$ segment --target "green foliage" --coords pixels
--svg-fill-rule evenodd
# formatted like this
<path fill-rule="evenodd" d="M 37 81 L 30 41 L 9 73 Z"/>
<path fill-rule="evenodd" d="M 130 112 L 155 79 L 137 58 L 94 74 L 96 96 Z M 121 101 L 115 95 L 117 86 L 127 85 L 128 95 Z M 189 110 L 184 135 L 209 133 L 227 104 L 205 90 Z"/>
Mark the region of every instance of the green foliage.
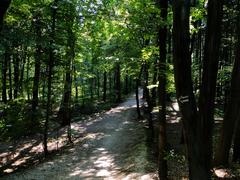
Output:
<path fill-rule="evenodd" d="M 177 161 L 178 163 L 182 163 L 182 164 L 186 162 L 186 157 L 183 155 L 181 155 L 177 153 L 172 149 L 173 150 L 170 150 L 166 152 L 165 151 L 165 155 L 164 159 L 168 161 Z"/>
<path fill-rule="evenodd" d="M 11 138 L 15 139 L 35 133 L 40 131 L 41 130 L 39 124 L 40 126 L 41 115 L 40 111 L 38 111 L 34 114 L 33 115 L 29 107 L 30 105 L 25 99 L 21 98 L 20 98 L 8 102 L 6 105 L 2 105 L 1 108 L 2 113 L 3 111 L 3 115 L 0 120 L 0 137 L 4 140 Z M 32 122 L 32 118 L 34 118 L 35 123 L 33 126 Z"/>
<path fill-rule="evenodd" d="M 229 83 L 231 79 L 232 66 L 228 65 L 230 66 L 223 66 L 218 72 L 218 83 L 222 84 L 227 83 Z"/>

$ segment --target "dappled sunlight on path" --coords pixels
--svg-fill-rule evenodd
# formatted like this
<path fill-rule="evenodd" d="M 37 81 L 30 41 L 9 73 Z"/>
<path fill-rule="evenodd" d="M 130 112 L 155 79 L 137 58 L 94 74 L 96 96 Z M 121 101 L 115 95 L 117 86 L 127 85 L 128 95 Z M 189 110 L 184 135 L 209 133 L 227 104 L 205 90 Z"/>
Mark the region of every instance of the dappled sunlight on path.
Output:
<path fill-rule="evenodd" d="M 4 179 L 47 179 L 96 179 L 123 179 L 127 180 L 134 179 L 142 179 L 144 180 L 157 179 L 156 172 L 156 166 L 151 148 L 147 146 L 146 129 L 142 123 L 137 120 L 135 104 L 135 99 L 133 96 L 125 102 L 94 119 L 72 124 L 73 139 L 75 144 L 66 150 L 62 155 L 58 155 L 50 160 L 24 171 L 21 171 L 11 175 L 5 176 Z"/>

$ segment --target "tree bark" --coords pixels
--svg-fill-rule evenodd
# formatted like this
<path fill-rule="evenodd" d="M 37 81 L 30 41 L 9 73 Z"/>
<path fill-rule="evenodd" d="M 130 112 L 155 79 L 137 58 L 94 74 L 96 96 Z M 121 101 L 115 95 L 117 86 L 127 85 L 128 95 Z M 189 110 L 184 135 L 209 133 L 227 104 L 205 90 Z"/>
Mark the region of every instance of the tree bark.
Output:
<path fill-rule="evenodd" d="M 236 129 L 236 133 L 234 138 L 233 147 L 233 159 L 232 157 L 233 162 L 240 162 L 240 122 L 239 124 L 240 118 L 240 113 L 236 116 L 238 117 L 234 117 L 238 120 L 235 121 L 238 121 Z"/>
<path fill-rule="evenodd" d="M 27 60 L 27 68 L 26 77 L 26 81 L 29 82 L 29 78 L 30 64 L 30 59 L 28 55 Z M 26 86 L 27 90 L 27 99 L 30 100 L 30 95 L 29 84 L 28 82 Z"/>
<path fill-rule="evenodd" d="M 41 32 L 40 19 L 39 15 L 37 15 L 35 23 L 36 42 L 35 62 L 34 83 L 33 81 L 32 102 L 32 107 L 33 117 L 38 105 L 38 101 L 39 85 L 40 76 L 41 60 L 41 54 L 42 48 L 40 44 L 41 36 Z"/>
<path fill-rule="evenodd" d="M 60 110 L 59 109 L 58 117 L 62 119 L 61 125 L 64 126 L 68 125 L 69 126 L 70 126 L 71 120 L 71 98 L 72 82 L 71 69 L 73 60 L 75 55 L 74 51 L 74 47 L 75 43 L 72 38 L 72 31 L 68 41 L 69 49 L 69 51 L 66 56 L 68 59 L 67 65 L 66 68 L 65 81 L 63 98 Z"/>
<path fill-rule="evenodd" d="M 141 76 L 143 68 L 143 67 L 142 65 L 138 76 L 136 80 L 135 94 L 136 100 L 137 109 L 138 119 L 141 119 L 142 118 L 140 109 L 139 96 L 139 88 L 138 90 L 140 83 Z"/>
<path fill-rule="evenodd" d="M 148 72 L 149 66 L 145 61 L 143 64 L 143 72 L 144 82 L 144 86 L 145 96 L 147 104 L 146 111 L 147 109 L 147 116 L 149 117 L 147 117 L 149 129 L 152 131 L 152 136 L 154 132 L 153 124 L 152 115 L 152 109 L 153 107 L 151 102 L 150 93 L 148 87 L 149 71 Z"/>
<path fill-rule="evenodd" d="M 157 60 L 154 61 L 153 73 L 153 77 L 152 84 L 154 84 L 154 86 L 157 82 L 158 71 L 157 66 Z M 152 105 L 153 107 L 156 106 L 157 94 L 156 93 L 157 89 L 155 86 L 153 89 L 152 87 L 151 94 L 152 98 L 151 96 Z"/>
<path fill-rule="evenodd" d="M 14 58 L 14 98 L 15 100 L 18 96 L 19 88 L 19 63 L 20 61 L 19 54 L 16 52 L 17 53 Z"/>
<path fill-rule="evenodd" d="M 48 148 L 47 144 L 48 138 L 48 132 L 49 120 L 52 108 L 51 107 L 52 86 L 52 78 L 54 63 L 54 51 L 53 47 L 55 34 L 56 18 L 57 8 L 57 1 L 59 0 L 55 0 L 53 1 L 52 10 L 52 20 L 50 37 L 51 37 L 49 45 L 50 46 L 49 51 L 49 57 L 48 68 L 47 73 L 48 71 L 47 82 L 47 90 L 48 88 L 47 97 L 47 106 L 46 119 L 44 125 L 44 138 L 43 142 L 44 146 L 44 150 L 45 158 L 48 154 Z"/>
<path fill-rule="evenodd" d="M 108 72 L 104 71 L 104 75 L 103 88 L 103 101 L 105 102 L 106 101 L 106 97 L 107 85 L 107 73 Z"/>
<path fill-rule="evenodd" d="M 158 170 L 159 178 L 162 180 L 167 180 L 168 171 L 167 168 L 167 161 L 165 157 L 167 150 L 166 143 L 167 145 L 166 126 L 166 69 L 167 71 L 166 66 L 167 61 L 166 58 L 167 52 L 166 48 L 167 36 L 167 27 L 166 25 L 159 28 L 158 37 L 158 44 L 160 57 L 158 63 L 158 81 L 159 83 L 158 88 L 159 114 L 159 118 L 158 116 L 159 122 L 159 147 L 158 166 Z M 159 0 L 159 4 L 161 12 L 161 19 L 165 22 L 167 21 L 168 7 L 168 1 L 164 0 Z"/>
<path fill-rule="evenodd" d="M 6 49 L 4 55 L 4 59 L 2 65 L 2 99 L 4 103 L 7 103 L 7 68 L 8 62 L 10 58 L 10 56 L 8 50 L 9 49 Z"/>
<path fill-rule="evenodd" d="M 116 99 L 116 102 L 119 102 L 117 103 L 121 102 L 121 76 L 120 63 L 117 62 L 116 64 L 115 71 L 115 79 L 116 77 L 115 84 Z"/>
<path fill-rule="evenodd" d="M 67 61 L 66 66 L 65 80 L 64 91 L 62 102 L 58 115 L 58 117 L 62 119 L 61 125 L 64 126 L 68 125 L 68 138 L 69 142 L 72 142 L 71 137 L 71 109 L 72 81 L 72 64 L 75 57 L 75 36 L 73 31 L 73 27 L 75 18 L 74 7 L 71 6 L 73 5 L 68 4 L 68 11 L 66 16 L 67 34 L 67 40 L 66 57 Z"/>
<path fill-rule="evenodd" d="M 22 54 L 21 59 L 22 59 L 20 67 L 20 71 L 19 84 L 19 92 L 21 96 L 23 96 L 24 90 L 23 83 L 24 79 L 25 65 L 26 61 L 27 53 L 26 54 L 27 48 L 25 47 L 26 48 L 22 47 Z"/>
<path fill-rule="evenodd" d="M 125 92 L 124 90 L 125 95 L 127 95 L 129 91 L 129 87 L 128 86 L 129 82 L 128 71 L 127 74 L 125 76 Z"/>
<path fill-rule="evenodd" d="M 205 45 L 204 49 L 203 66 L 202 82 L 200 90 L 199 105 L 199 125 L 202 141 L 205 145 L 201 147 L 204 153 L 204 162 L 206 167 L 208 171 L 208 177 L 210 180 L 211 174 L 210 170 L 212 162 L 212 131 L 214 123 L 214 105 L 216 89 L 216 83 L 218 68 L 220 43 L 221 31 L 222 4 L 222 0 L 208 0 L 208 13 L 207 24 Z"/>
<path fill-rule="evenodd" d="M 78 93 L 79 95 L 78 88 L 78 84 L 76 72 L 76 68 L 75 65 L 73 65 L 74 77 L 75 93 L 75 99 L 77 103 L 78 101 L 78 95 L 79 97 Z"/>
<path fill-rule="evenodd" d="M 9 75 L 8 73 L 9 77 L 9 98 L 11 101 L 13 97 L 12 90 L 13 92 L 12 81 L 12 62 L 11 64 L 12 59 L 10 55 L 9 59 L 10 57 L 9 61 L 8 68 Z"/>
<path fill-rule="evenodd" d="M 202 160 L 203 158 L 203 153 L 201 152 L 201 148 L 202 144 L 198 135 L 197 115 L 197 111 L 196 102 L 193 92 L 193 87 L 191 69 L 191 58 L 189 49 L 190 49 L 189 19 L 190 11 L 190 5 L 188 0 L 177 0 L 173 2 L 173 53 L 174 71 L 176 91 L 177 98 L 181 113 L 182 113 L 182 117 L 184 129 L 186 136 L 186 140 L 187 150 L 189 165 L 189 176 L 190 180 L 209 180 L 208 170 Z"/>

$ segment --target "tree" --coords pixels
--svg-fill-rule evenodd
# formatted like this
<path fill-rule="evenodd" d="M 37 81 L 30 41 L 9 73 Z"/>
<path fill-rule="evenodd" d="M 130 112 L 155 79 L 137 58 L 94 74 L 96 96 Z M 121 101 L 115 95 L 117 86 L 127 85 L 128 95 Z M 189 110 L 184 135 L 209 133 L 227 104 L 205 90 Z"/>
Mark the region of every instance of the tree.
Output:
<path fill-rule="evenodd" d="M 191 71 L 191 58 L 189 48 L 190 43 L 189 26 L 189 21 L 190 5 L 189 1 L 180 0 L 178 1 L 173 1 L 173 55 L 174 71 L 176 91 L 177 98 L 181 113 L 182 113 L 184 130 L 187 146 L 187 153 L 189 164 L 189 178 L 195 180 L 199 179 L 200 180 L 207 179 L 207 172 L 203 163 L 201 160 L 203 156 L 199 145 L 201 144 L 197 133 L 198 129 L 196 120 L 197 118 L 197 108 L 195 98 L 193 92 L 193 87 Z"/>
<path fill-rule="evenodd" d="M 166 147 L 167 142 L 166 131 L 166 66 L 167 60 L 166 62 L 167 49 L 166 45 L 167 39 L 167 25 L 166 20 L 167 22 L 168 8 L 168 2 L 164 0 L 159 0 L 159 5 L 161 12 L 161 20 L 163 21 L 164 25 L 162 25 L 159 29 L 158 36 L 159 52 L 160 56 L 158 64 L 158 75 L 159 73 L 158 79 L 159 84 L 158 87 L 159 100 L 158 98 L 159 104 L 159 126 L 160 124 L 159 131 L 159 156 L 158 161 L 159 171 L 159 176 L 161 180 L 167 179 L 167 172 L 168 174 L 167 166 L 167 162 L 165 158 L 165 154 L 167 150 Z"/>
<path fill-rule="evenodd" d="M 54 47 L 53 49 L 55 33 L 56 21 L 57 8 L 58 8 L 57 4 L 58 0 L 54 0 L 52 6 L 51 5 L 52 15 L 52 20 L 50 37 L 51 37 L 49 44 L 49 58 L 48 65 L 47 88 L 47 106 L 46 119 L 44 125 L 44 138 L 43 142 L 44 146 L 44 152 L 46 157 L 48 154 L 48 144 L 47 146 L 48 138 L 48 131 L 49 121 L 51 113 L 52 107 L 51 109 L 52 103 L 51 99 L 52 93 L 52 79 L 54 63 Z"/>
<path fill-rule="evenodd" d="M 214 121 L 214 105 L 216 89 L 216 84 L 218 68 L 221 31 L 221 27 L 222 9 L 223 4 L 222 0 L 208 0 L 208 14 L 207 23 L 205 47 L 204 48 L 203 67 L 202 82 L 200 90 L 199 105 L 199 127 L 202 139 L 202 142 L 205 142 L 205 147 L 202 146 L 204 154 L 205 161 L 205 165 L 209 172 L 208 178 L 210 179 L 211 175 L 210 176 L 210 171 L 212 163 L 212 132 Z"/>
<path fill-rule="evenodd" d="M 65 67 L 66 71 L 65 76 L 64 91 L 62 100 L 59 112 L 58 113 L 58 117 L 62 119 L 61 125 L 64 126 L 70 126 L 71 118 L 71 102 L 72 82 L 72 64 L 74 60 L 75 56 L 75 35 L 73 31 L 75 18 L 75 12 L 74 8 L 75 8 L 74 4 L 67 3 L 69 4 L 65 5 L 67 6 L 67 11 L 68 11 L 65 16 L 66 17 L 67 35 L 66 60 L 67 59 Z M 69 139 L 71 142 L 71 139 L 69 135 Z"/>
<path fill-rule="evenodd" d="M 182 115 L 186 141 L 188 150 L 189 172 L 190 179 L 210 179 L 211 175 L 210 168 L 211 168 L 212 150 L 212 130 L 213 122 L 214 101 L 216 86 L 216 79 L 218 68 L 218 61 L 220 38 L 220 27 L 222 7 L 222 2 L 213 0 L 208 1 L 208 12 L 206 36 L 205 46 L 203 64 L 203 74 L 199 100 L 199 112 L 197 111 L 197 107 L 193 91 L 193 87 L 191 71 L 191 60 L 189 44 L 190 44 L 189 27 L 189 15 L 190 5 L 189 1 L 183 1 L 173 2 L 174 21 L 173 26 L 173 39 L 174 51 L 173 55 L 174 61 L 175 75 L 176 89 L 178 101 Z M 202 143 L 207 143 L 207 148 L 202 146 Z"/>
<path fill-rule="evenodd" d="M 36 22 L 34 22 L 36 37 L 36 46 L 35 59 L 35 63 L 34 80 L 33 84 L 32 99 L 32 105 L 33 119 L 36 112 L 36 109 L 38 105 L 38 101 L 39 87 L 40 76 L 40 72 L 42 57 L 42 51 L 41 40 L 42 36 L 41 21 L 41 14 L 39 11 L 34 18 L 35 18 L 34 21 Z"/>

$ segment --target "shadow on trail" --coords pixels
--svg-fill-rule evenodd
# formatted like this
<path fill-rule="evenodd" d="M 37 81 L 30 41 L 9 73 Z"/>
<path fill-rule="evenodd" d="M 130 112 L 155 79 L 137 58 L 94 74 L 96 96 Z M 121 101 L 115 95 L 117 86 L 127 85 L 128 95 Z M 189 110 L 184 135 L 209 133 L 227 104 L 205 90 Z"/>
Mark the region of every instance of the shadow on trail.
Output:
<path fill-rule="evenodd" d="M 141 178 L 152 179 L 156 179 L 156 164 L 154 161 L 154 155 L 150 146 L 149 138 L 147 138 L 145 123 L 137 121 L 135 102 L 134 98 L 130 98 L 125 102 L 107 112 L 103 115 L 93 120 L 89 120 L 85 122 L 73 123 L 72 125 L 73 139 L 76 144 L 68 149 L 61 155 L 57 155 L 57 157 L 44 163 L 40 164 L 25 171 L 21 171 L 11 175 L 5 176 L 4 179 L 84 179 L 124 179 L 137 179 Z M 79 134 L 84 134 L 84 137 L 80 137 Z"/>

